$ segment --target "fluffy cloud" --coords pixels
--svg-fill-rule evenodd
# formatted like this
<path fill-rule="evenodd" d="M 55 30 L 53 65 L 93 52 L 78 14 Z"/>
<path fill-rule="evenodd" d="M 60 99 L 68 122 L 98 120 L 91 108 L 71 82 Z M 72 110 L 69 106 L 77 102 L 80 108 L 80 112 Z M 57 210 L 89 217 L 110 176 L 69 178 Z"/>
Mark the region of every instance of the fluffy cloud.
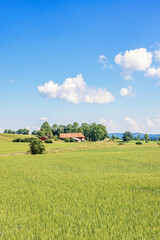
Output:
<path fill-rule="evenodd" d="M 159 67 L 157 68 L 154 67 L 147 69 L 145 76 L 153 78 L 160 78 L 160 68 Z"/>
<path fill-rule="evenodd" d="M 4 132 L 3 128 L 0 128 L 0 133 L 3 133 Z"/>
<path fill-rule="evenodd" d="M 118 125 L 112 120 L 106 120 L 102 118 L 99 120 L 100 124 L 101 124 L 105 126 L 106 126 L 107 131 L 112 132 L 116 131 L 118 127 Z"/>
<path fill-rule="evenodd" d="M 155 126 L 155 125 L 153 121 L 148 117 L 145 118 L 146 122 L 146 125 L 150 128 L 156 127 Z"/>
<path fill-rule="evenodd" d="M 128 96 L 133 97 L 136 95 L 132 93 L 132 87 L 130 86 L 127 88 L 121 88 L 120 93 L 120 95 L 124 97 Z"/>
<path fill-rule="evenodd" d="M 152 53 L 147 51 L 147 49 L 143 48 L 138 48 L 140 49 L 129 50 L 131 51 L 126 51 L 124 54 L 120 53 L 119 54 L 115 56 L 115 63 L 121 66 L 123 70 L 122 72 L 122 76 L 126 79 L 132 79 L 132 77 L 131 75 L 133 71 L 146 71 L 146 69 L 150 67 L 152 62 Z"/>
<path fill-rule="evenodd" d="M 138 123 L 133 119 L 129 117 L 125 117 L 125 120 L 127 124 L 130 131 L 134 131 L 139 132 L 140 130 Z"/>
<path fill-rule="evenodd" d="M 160 62 L 160 50 L 156 50 L 155 52 L 154 50 L 155 56 L 155 60 L 158 62 Z"/>
<path fill-rule="evenodd" d="M 40 120 L 43 121 L 47 121 L 49 119 L 46 117 L 41 117 Z"/>
<path fill-rule="evenodd" d="M 74 78 L 68 78 L 64 81 L 62 85 L 57 85 L 59 84 L 52 82 L 54 81 L 50 81 L 46 83 L 42 86 L 38 86 L 38 90 L 41 95 L 47 98 L 61 99 L 73 103 L 77 104 L 81 102 L 94 103 L 102 104 L 109 103 L 114 101 L 114 98 L 112 94 L 106 89 L 98 88 L 99 89 L 91 88 L 87 87 L 81 73 Z"/>

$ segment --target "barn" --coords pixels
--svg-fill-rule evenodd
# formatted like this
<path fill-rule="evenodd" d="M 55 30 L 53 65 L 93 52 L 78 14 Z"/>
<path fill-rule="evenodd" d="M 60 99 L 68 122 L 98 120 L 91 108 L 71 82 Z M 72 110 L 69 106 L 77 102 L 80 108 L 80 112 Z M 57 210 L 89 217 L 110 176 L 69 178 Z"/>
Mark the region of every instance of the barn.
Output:
<path fill-rule="evenodd" d="M 73 139 L 72 138 L 76 140 L 77 141 L 85 141 L 85 136 L 81 133 L 61 133 L 59 137 L 61 140 L 67 138 Z"/>

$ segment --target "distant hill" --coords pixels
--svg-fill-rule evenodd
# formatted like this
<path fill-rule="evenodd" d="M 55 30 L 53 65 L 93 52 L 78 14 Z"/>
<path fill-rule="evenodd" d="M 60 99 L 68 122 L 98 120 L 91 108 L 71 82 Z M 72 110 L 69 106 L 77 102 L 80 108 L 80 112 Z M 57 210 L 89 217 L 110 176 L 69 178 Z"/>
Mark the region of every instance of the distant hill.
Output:
<path fill-rule="evenodd" d="M 109 133 L 107 134 L 111 137 L 113 135 L 120 138 L 121 139 L 122 139 L 123 133 Z M 148 134 L 150 139 L 158 139 L 160 136 L 160 134 Z M 133 133 L 131 134 L 135 137 L 138 137 L 139 134 L 141 139 L 142 138 L 143 138 L 145 134 L 141 133 Z"/>

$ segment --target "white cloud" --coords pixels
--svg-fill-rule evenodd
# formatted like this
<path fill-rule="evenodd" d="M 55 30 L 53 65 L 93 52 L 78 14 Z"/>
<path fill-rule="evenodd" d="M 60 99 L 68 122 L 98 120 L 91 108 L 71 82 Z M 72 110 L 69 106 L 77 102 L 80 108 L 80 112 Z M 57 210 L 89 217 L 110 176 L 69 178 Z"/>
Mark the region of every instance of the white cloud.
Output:
<path fill-rule="evenodd" d="M 3 133 L 4 131 L 4 129 L 2 128 L 0 128 L 0 133 Z"/>
<path fill-rule="evenodd" d="M 158 62 L 160 62 L 160 49 L 155 51 L 154 50 L 155 56 L 155 60 Z"/>
<path fill-rule="evenodd" d="M 105 67 L 106 69 L 107 63 L 108 65 L 108 60 L 106 56 L 102 55 L 100 55 L 98 61 L 98 63 L 102 64 L 104 69 Z"/>
<path fill-rule="evenodd" d="M 147 116 L 145 119 L 146 121 L 147 126 L 150 128 L 156 127 L 155 126 L 154 122 L 150 119 L 151 118 Z"/>
<path fill-rule="evenodd" d="M 8 82 L 13 83 L 14 83 L 14 80 L 11 80 Z"/>
<path fill-rule="evenodd" d="M 132 93 L 132 87 L 130 86 L 127 88 L 121 88 L 120 93 L 120 95 L 124 97 L 128 96 L 133 97 L 136 95 Z"/>
<path fill-rule="evenodd" d="M 104 69 L 108 66 L 111 70 L 112 69 L 115 67 L 113 65 L 109 63 L 108 58 L 104 55 L 100 55 L 98 61 L 98 63 L 102 64 Z"/>
<path fill-rule="evenodd" d="M 118 126 L 117 123 L 116 123 L 112 120 L 106 120 L 102 118 L 99 120 L 100 124 L 101 124 L 105 126 L 106 126 L 106 128 L 108 132 L 112 132 L 117 131 Z"/>
<path fill-rule="evenodd" d="M 62 85 L 57 85 L 59 84 L 52 82 L 54 81 L 50 81 L 46 83 L 42 86 L 38 86 L 38 90 L 43 97 L 49 98 L 60 99 L 65 100 L 69 102 L 77 104 L 81 102 L 94 103 L 102 104 L 109 103 L 114 101 L 114 98 L 112 94 L 106 89 L 98 88 L 99 89 L 91 88 L 87 87 L 87 85 L 84 80 L 81 73 L 74 78 L 66 78 Z"/>
<path fill-rule="evenodd" d="M 115 63 L 121 66 L 123 70 L 122 72 L 122 76 L 126 79 L 132 79 L 132 75 L 131 77 L 133 71 L 146 71 L 147 68 L 149 68 L 152 62 L 152 53 L 147 51 L 147 49 L 143 48 L 138 48 L 140 49 L 129 50 L 131 51 L 126 51 L 124 54 L 120 53 L 119 54 L 115 56 Z"/>
<path fill-rule="evenodd" d="M 127 124 L 130 131 L 134 131 L 139 132 L 140 130 L 140 128 L 137 122 L 133 119 L 129 117 L 125 117 L 125 120 Z"/>
<path fill-rule="evenodd" d="M 145 76 L 153 78 L 160 78 L 160 68 L 159 67 L 157 68 L 154 67 L 147 69 Z"/>
<path fill-rule="evenodd" d="M 47 121 L 49 119 L 46 117 L 41 117 L 40 120 L 43 121 Z"/>

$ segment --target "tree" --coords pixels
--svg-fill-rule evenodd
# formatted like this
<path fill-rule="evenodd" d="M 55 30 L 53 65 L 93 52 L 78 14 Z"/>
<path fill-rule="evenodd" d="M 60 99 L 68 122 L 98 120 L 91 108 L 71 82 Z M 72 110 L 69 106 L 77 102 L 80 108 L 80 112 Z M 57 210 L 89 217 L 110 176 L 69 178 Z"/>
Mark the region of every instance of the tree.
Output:
<path fill-rule="evenodd" d="M 33 140 L 30 144 L 29 147 L 30 145 L 30 153 L 34 155 L 37 154 L 43 154 L 45 152 L 45 148 L 43 144 L 42 145 L 42 141 L 36 138 L 34 139 Z"/>
<path fill-rule="evenodd" d="M 159 136 L 158 141 L 160 141 L 160 137 Z"/>
<path fill-rule="evenodd" d="M 6 129 L 5 128 L 4 133 L 8 133 L 8 130 Z"/>
<path fill-rule="evenodd" d="M 54 137 L 53 136 L 52 131 L 50 126 L 48 122 L 44 122 L 41 127 L 40 131 L 42 136 Z"/>
<path fill-rule="evenodd" d="M 127 132 L 123 133 L 123 138 L 122 136 L 123 141 L 127 141 L 128 142 L 134 139 L 132 134 L 130 133 L 132 132 L 126 131 Z"/>
<path fill-rule="evenodd" d="M 144 136 L 145 141 L 148 142 L 149 138 L 149 136 L 150 135 L 146 134 Z"/>
<path fill-rule="evenodd" d="M 32 135 L 37 135 L 37 131 L 35 130 L 33 130 L 31 134 Z"/>
<path fill-rule="evenodd" d="M 76 133 L 77 133 L 78 128 L 79 124 L 76 122 L 74 122 L 73 125 L 73 132 Z"/>
<path fill-rule="evenodd" d="M 111 138 L 113 142 L 116 138 L 113 134 L 111 137 Z"/>
<path fill-rule="evenodd" d="M 29 134 L 29 130 L 27 129 L 17 129 L 19 130 L 15 133 L 20 134 L 30 135 Z"/>
<path fill-rule="evenodd" d="M 106 128 L 104 125 L 100 124 L 92 123 L 94 124 L 91 124 L 90 138 L 92 142 L 93 141 L 103 140 L 107 137 L 107 133 Z"/>

